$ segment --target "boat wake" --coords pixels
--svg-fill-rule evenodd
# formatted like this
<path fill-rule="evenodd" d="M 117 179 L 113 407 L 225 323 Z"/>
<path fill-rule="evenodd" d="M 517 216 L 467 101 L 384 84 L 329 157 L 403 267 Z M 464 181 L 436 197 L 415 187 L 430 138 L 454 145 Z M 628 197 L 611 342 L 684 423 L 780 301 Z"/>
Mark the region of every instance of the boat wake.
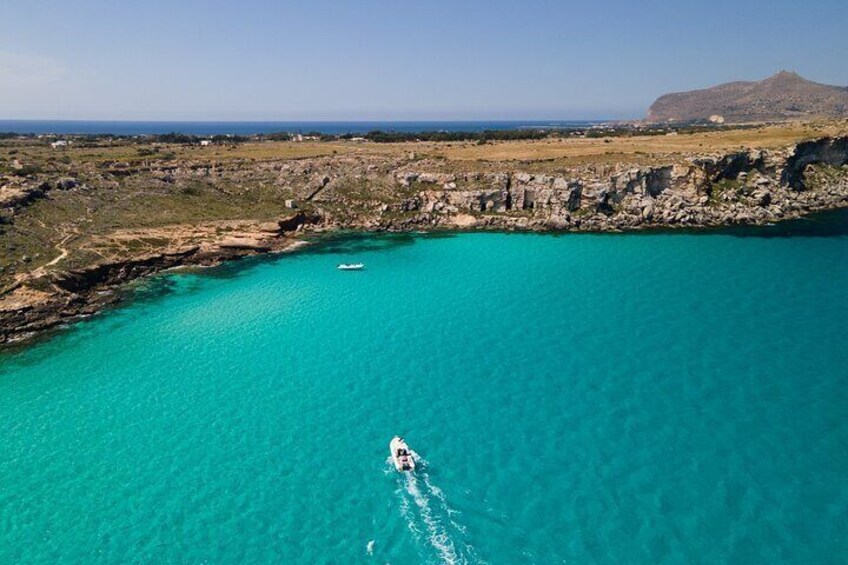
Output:
<path fill-rule="evenodd" d="M 468 540 L 467 529 L 459 521 L 460 512 L 451 507 L 442 489 L 435 485 L 426 469 L 426 462 L 412 451 L 417 464 L 421 464 L 419 472 L 397 474 L 399 503 L 400 512 L 404 519 L 417 544 L 426 544 L 435 552 L 439 562 L 449 564 L 468 564 L 485 563 L 477 555 L 475 550 Z"/>

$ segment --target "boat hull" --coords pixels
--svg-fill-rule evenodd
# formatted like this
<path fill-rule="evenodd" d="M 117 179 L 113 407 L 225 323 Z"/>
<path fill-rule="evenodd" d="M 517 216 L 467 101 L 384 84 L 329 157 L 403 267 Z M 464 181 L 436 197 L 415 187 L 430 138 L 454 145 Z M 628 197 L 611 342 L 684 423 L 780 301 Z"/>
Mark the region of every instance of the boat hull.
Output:
<path fill-rule="evenodd" d="M 398 472 L 411 472 L 415 470 L 415 461 L 412 450 L 408 446 L 401 437 L 396 437 L 391 440 L 389 447 L 392 461 L 395 467 Z"/>

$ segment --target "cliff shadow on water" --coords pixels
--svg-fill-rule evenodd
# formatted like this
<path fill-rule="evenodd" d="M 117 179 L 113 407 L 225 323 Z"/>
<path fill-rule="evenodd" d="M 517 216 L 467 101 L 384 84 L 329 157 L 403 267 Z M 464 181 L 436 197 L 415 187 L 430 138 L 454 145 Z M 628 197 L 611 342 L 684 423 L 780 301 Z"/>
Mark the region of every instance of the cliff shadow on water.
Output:
<path fill-rule="evenodd" d="M 314 240 L 315 245 L 309 247 L 309 252 L 317 254 L 331 254 L 354 255 L 361 253 L 367 253 L 391 251 L 397 248 L 414 245 L 417 239 L 422 237 L 431 238 L 445 238 L 454 237 L 457 233 L 450 231 L 428 232 L 398 232 L 394 233 L 380 232 L 367 232 L 345 231 L 322 236 Z"/>
<path fill-rule="evenodd" d="M 712 236 L 721 235 L 745 238 L 833 237 L 841 237 L 848 236 L 848 207 L 813 213 L 803 217 L 763 225 L 745 224 L 723 226 L 683 227 L 653 227 L 637 230 L 593 232 L 581 232 L 559 231 L 543 232 L 539 234 L 557 237 L 577 236 L 584 235 L 606 237 L 636 236 L 642 237 L 678 235 Z M 526 232 L 507 232 L 511 233 L 528 233 Z"/>
<path fill-rule="evenodd" d="M 841 237 L 848 236 L 848 208 L 843 208 L 816 213 L 795 219 L 764 225 L 739 225 L 705 229 L 687 230 L 689 234 L 706 235 L 728 235 L 744 238 L 830 237 Z"/>
<path fill-rule="evenodd" d="M 848 208 L 817 213 L 813 215 L 770 225 L 756 227 L 752 226 L 739 226 L 728 228 L 726 232 L 739 237 L 829 237 L 848 236 Z"/>

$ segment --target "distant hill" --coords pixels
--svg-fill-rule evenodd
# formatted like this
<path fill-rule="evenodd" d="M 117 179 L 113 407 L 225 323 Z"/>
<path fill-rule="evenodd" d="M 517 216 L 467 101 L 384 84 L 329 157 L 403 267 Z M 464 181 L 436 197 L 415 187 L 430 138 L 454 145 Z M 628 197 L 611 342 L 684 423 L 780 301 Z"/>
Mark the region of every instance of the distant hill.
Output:
<path fill-rule="evenodd" d="M 848 117 L 848 88 L 821 84 L 807 80 L 793 72 L 782 71 L 762 81 L 748 82 L 744 81 L 727 83 L 705 89 L 662 95 L 649 108 L 646 120 L 656 122 L 704 122 L 729 123 L 773 121 L 797 118 L 830 117 Z"/>

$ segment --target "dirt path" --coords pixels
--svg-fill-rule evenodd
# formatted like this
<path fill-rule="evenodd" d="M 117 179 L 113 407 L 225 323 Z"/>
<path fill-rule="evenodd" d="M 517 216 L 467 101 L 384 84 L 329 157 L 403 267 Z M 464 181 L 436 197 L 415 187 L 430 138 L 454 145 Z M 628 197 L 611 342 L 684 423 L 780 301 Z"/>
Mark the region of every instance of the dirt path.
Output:
<path fill-rule="evenodd" d="M 41 269 L 54 265 L 65 258 L 68 254 L 68 250 L 60 245 L 65 244 L 70 237 L 69 235 L 61 242 L 54 247 L 61 252 L 60 255 L 55 258 L 41 267 Z"/>
<path fill-rule="evenodd" d="M 64 246 L 75 234 L 73 233 L 67 235 L 58 243 L 53 247 L 61 253 L 57 257 L 30 272 L 23 275 L 23 278 L 29 279 L 43 276 L 48 268 L 60 262 L 68 256 L 69 252 Z"/>

